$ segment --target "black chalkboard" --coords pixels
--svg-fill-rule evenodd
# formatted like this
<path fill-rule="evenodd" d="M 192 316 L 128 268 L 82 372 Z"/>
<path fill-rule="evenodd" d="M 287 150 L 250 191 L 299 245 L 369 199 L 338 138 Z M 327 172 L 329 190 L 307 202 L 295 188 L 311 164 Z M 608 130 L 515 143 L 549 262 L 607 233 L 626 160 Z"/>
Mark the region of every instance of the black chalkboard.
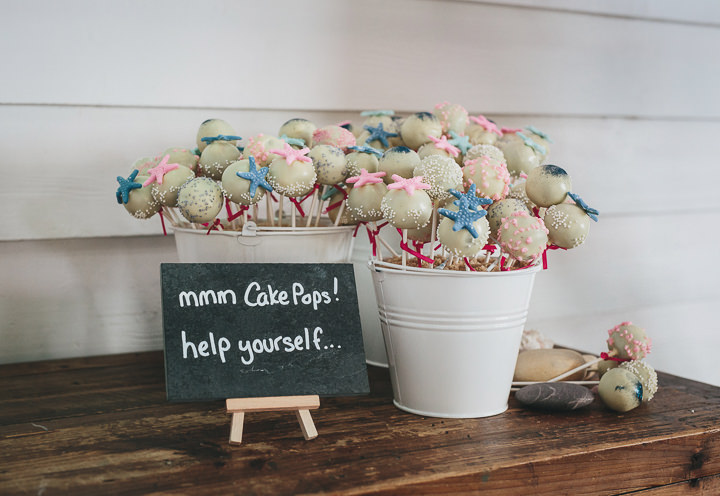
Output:
<path fill-rule="evenodd" d="M 369 390 L 353 269 L 351 264 L 161 264 L 162 298 L 167 398 L 174 401 L 212 400 L 229 398 L 315 394 L 325 396 L 368 394 Z"/>

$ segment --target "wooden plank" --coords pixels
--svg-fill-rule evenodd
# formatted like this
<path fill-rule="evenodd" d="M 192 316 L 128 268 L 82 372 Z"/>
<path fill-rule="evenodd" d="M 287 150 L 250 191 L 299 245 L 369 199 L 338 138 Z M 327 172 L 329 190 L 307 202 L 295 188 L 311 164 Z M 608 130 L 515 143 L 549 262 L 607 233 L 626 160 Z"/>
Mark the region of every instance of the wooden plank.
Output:
<path fill-rule="evenodd" d="M 192 1 L 147 3 L 137 0 L 104 6 L 88 0 L 60 4 L 45 0 L 32 7 L 17 1 L 6 8 L 0 55 L 8 67 L 24 67 L 0 83 L 2 103 L 286 109 L 356 109 L 393 107 L 399 110 L 412 110 L 449 99 L 472 106 L 474 101 L 488 112 L 719 117 L 720 101 L 708 97 L 720 84 L 720 74 L 705 63 L 714 58 L 720 30 L 673 23 L 661 23 L 483 3 L 404 0 L 389 3 L 377 0 L 361 3 L 312 0 L 299 9 L 289 0 L 271 4 L 246 1 L 214 0 L 205 3 L 200 24 L 189 21 L 198 13 Z M 462 71 L 449 87 L 445 70 L 427 71 L 440 60 L 443 66 Z M 303 57 L 287 56 L 288 51 L 297 49 L 291 40 L 302 40 Z M 228 52 L 238 53 L 237 63 L 229 63 Z M 378 85 L 377 74 L 393 85 Z M 247 22 L 251 19 L 271 19 L 272 23 Z M 257 39 L 264 39 L 262 46 L 249 47 Z"/>
<path fill-rule="evenodd" d="M 160 394 L 146 397 L 131 410 L 119 403 L 112 409 L 97 410 L 123 388 L 117 383 L 95 392 L 95 400 L 79 403 L 69 387 L 60 388 L 56 400 L 61 408 L 75 408 L 74 414 L 29 422 L 6 416 L 5 401 L 0 404 L 0 492 L 22 494 L 39 491 L 93 494 L 112 492 L 213 494 L 243 491 L 260 494 L 317 493 L 423 494 L 486 490 L 488 494 L 556 494 L 582 487 L 586 494 L 603 494 L 651 488 L 720 474 L 720 432 L 716 420 L 720 389 L 662 374 L 659 393 L 649 404 L 625 414 L 612 413 L 596 403 L 586 410 L 568 413 L 548 414 L 521 409 L 513 399 L 506 414 L 483 419 L 434 419 L 404 413 L 392 406 L 388 371 L 371 367 L 371 393 L 368 397 L 328 398 L 314 416 L 323 435 L 311 444 L 299 439 L 295 419 L 279 411 L 249 417 L 245 425 L 248 440 L 242 450 L 227 446 L 228 418 L 218 402 L 193 404 L 164 402 L 161 383 L 142 387 Z M 143 361 L 162 369 L 160 353 L 128 358 L 124 368 L 116 374 L 133 383 L 137 365 Z M 34 414 L 29 391 L 25 414 Z M 67 360 L 68 368 L 73 369 L 73 360 Z"/>
<path fill-rule="evenodd" d="M 652 488 L 632 493 L 638 496 L 673 496 L 689 494 L 695 495 L 698 494 L 706 494 L 711 495 L 716 494 L 720 494 L 720 475 L 714 475 L 712 476 L 696 478 L 674 484 L 670 484 L 665 486 Z"/>
<path fill-rule="evenodd" d="M 198 123 L 211 116 L 220 117 L 233 124 L 240 135 L 246 138 L 258 133 L 276 133 L 283 122 L 292 117 L 305 117 L 323 126 L 348 118 L 359 122 L 358 113 L 342 112 L 241 111 L 92 108 L 62 107 L 0 107 L 0 120 L 9 131 L 0 137 L 0 145 L 7 151 L 4 156 L 6 182 L 16 185 L 0 196 L 0 208 L 19 213 L 5 219 L 0 234 L 1 240 L 160 234 L 162 230 L 158 217 L 143 221 L 133 218 L 115 200 L 116 176 L 129 174 L 131 164 L 141 156 L 156 155 L 171 146 L 193 147 Z M 604 214 L 653 213 L 667 209 L 669 198 L 680 198 L 672 206 L 672 211 L 689 213 L 720 208 L 720 196 L 698 194 L 697 181 L 685 174 L 689 166 L 695 175 L 707 183 L 720 182 L 720 168 L 714 166 L 714 151 L 711 145 L 720 131 L 720 122 L 669 121 L 490 115 L 503 124 L 515 127 L 533 124 L 548 133 L 555 140 L 548 161 L 566 168 L 573 178 L 574 190 Z M 39 146 L 41 154 L 52 154 L 53 160 L 39 160 L 24 151 Z M 79 135 L 84 139 L 83 152 L 78 155 L 75 143 Z M 694 143 L 694 146 L 659 146 L 664 143 Z M 37 172 L 32 181 L 26 181 L 29 168 Z M 37 135 L 43 135 L 42 144 L 38 144 Z"/>
<path fill-rule="evenodd" d="M 241 411 L 248 412 L 271 411 L 278 411 L 304 409 L 314 409 L 319 408 L 320 404 L 319 396 L 315 395 L 305 395 L 301 396 L 284 396 L 253 398 L 230 398 L 226 400 L 226 407 L 229 412 L 234 412 Z"/>

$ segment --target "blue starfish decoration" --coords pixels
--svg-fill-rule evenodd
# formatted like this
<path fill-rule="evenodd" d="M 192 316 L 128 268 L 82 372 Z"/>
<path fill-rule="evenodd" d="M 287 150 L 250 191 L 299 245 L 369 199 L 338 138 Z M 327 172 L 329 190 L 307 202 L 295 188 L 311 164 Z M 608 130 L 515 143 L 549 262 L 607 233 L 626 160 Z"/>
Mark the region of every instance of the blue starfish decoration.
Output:
<path fill-rule="evenodd" d="M 365 130 L 370 131 L 370 136 L 366 139 L 366 143 L 373 141 L 378 140 L 382 143 L 385 148 L 389 147 L 388 137 L 397 137 L 399 134 L 385 131 L 383 123 L 381 122 L 375 127 L 367 125 L 363 126 Z"/>
<path fill-rule="evenodd" d="M 568 191 L 568 196 L 570 196 L 572 200 L 576 203 L 576 205 L 583 209 L 590 218 L 596 222 L 598 222 L 598 218 L 597 215 L 599 215 L 599 211 L 595 209 L 588 206 L 582 198 L 578 195 Z"/>
<path fill-rule="evenodd" d="M 305 140 L 300 138 L 293 138 L 289 137 L 285 134 L 284 134 L 279 138 L 282 140 L 291 145 L 293 145 L 303 147 L 305 146 Z"/>
<path fill-rule="evenodd" d="M 462 136 L 458 135 L 455 131 L 450 130 L 449 132 L 452 138 L 451 140 L 448 140 L 449 143 L 456 147 L 460 149 L 463 155 L 466 154 L 469 149 L 473 146 L 470 142 L 468 136 Z"/>
<path fill-rule="evenodd" d="M 533 141 L 532 139 L 520 132 L 517 132 L 516 135 L 522 139 L 525 145 L 530 147 L 537 152 L 543 155 L 547 154 L 546 153 L 546 148 L 543 146 Z"/>
<path fill-rule="evenodd" d="M 476 196 L 476 190 L 477 186 L 473 182 L 466 193 L 464 193 L 450 188 L 449 192 L 458 199 L 452 203 L 461 208 L 469 209 L 471 210 L 480 211 L 482 206 L 492 204 L 493 200 L 486 198 L 481 198 Z"/>
<path fill-rule="evenodd" d="M 119 186 L 116 192 L 116 199 L 119 204 L 127 204 L 129 200 L 129 194 L 132 189 L 141 188 L 142 184 L 134 182 L 140 170 L 135 169 L 130 175 L 127 179 L 117 175 L 117 179 Z"/>
<path fill-rule="evenodd" d="M 228 141 L 241 140 L 242 138 L 238 136 L 228 135 L 224 135 L 220 134 L 214 137 L 205 137 L 201 138 L 201 141 L 206 142 L 204 143 L 210 144 L 216 141 Z"/>
<path fill-rule="evenodd" d="M 371 116 L 391 116 L 395 115 L 393 110 L 369 110 L 367 111 L 362 111 L 360 115 L 366 117 Z"/>
<path fill-rule="evenodd" d="M 272 186 L 266 181 L 265 177 L 269 171 L 269 167 L 263 167 L 258 170 L 256 164 L 255 158 L 253 156 L 249 156 L 250 169 L 249 172 L 236 172 L 236 176 L 250 181 L 249 195 L 254 198 L 258 185 L 269 192 L 273 191 Z"/>
<path fill-rule="evenodd" d="M 370 153 L 374 154 L 379 158 L 383 156 L 383 152 L 377 149 L 370 146 L 360 146 L 362 147 L 354 146 L 348 146 L 348 149 L 350 149 L 354 151 L 365 153 Z M 369 137 L 368 140 L 369 142 Z"/>
<path fill-rule="evenodd" d="M 545 133 L 539 130 L 535 127 L 533 125 L 529 125 L 525 128 L 529 131 L 534 134 L 550 143 L 553 143 L 553 140 Z"/>
<path fill-rule="evenodd" d="M 485 210 L 476 211 L 460 206 L 459 210 L 455 211 L 442 208 L 438 209 L 438 213 L 454 221 L 453 231 L 457 232 L 462 229 L 466 229 L 474 238 L 478 238 L 478 234 L 473 224 L 473 223 L 487 214 Z"/>

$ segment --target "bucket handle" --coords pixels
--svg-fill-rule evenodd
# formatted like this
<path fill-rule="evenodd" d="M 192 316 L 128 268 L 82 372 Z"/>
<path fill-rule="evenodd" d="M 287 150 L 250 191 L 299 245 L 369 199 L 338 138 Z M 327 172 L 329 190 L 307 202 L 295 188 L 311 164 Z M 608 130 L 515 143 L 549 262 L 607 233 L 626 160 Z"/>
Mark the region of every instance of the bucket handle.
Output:
<path fill-rule="evenodd" d="M 244 224 L 242 230 L 236 238 L 239 243 L 246 246 L 256 246 L 263 242 L 261 238 L 257 236 L 257 226 L 255 222 L 249 221 Z"/>

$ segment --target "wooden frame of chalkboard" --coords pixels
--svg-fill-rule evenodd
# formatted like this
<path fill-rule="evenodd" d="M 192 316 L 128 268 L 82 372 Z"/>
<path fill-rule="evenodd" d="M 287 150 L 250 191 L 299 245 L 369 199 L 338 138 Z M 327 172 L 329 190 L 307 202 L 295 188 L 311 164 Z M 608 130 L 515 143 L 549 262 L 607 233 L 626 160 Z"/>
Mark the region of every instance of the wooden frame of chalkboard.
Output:
<path fill-rule="evenodd" d="M 367 394 L 369 390 L 353 269 L 351 264 L 161 264 L 162 299 L 167 397 L 172 401 L 191 401 L 254 397 L 308 395 L 331 396 Z"/>

